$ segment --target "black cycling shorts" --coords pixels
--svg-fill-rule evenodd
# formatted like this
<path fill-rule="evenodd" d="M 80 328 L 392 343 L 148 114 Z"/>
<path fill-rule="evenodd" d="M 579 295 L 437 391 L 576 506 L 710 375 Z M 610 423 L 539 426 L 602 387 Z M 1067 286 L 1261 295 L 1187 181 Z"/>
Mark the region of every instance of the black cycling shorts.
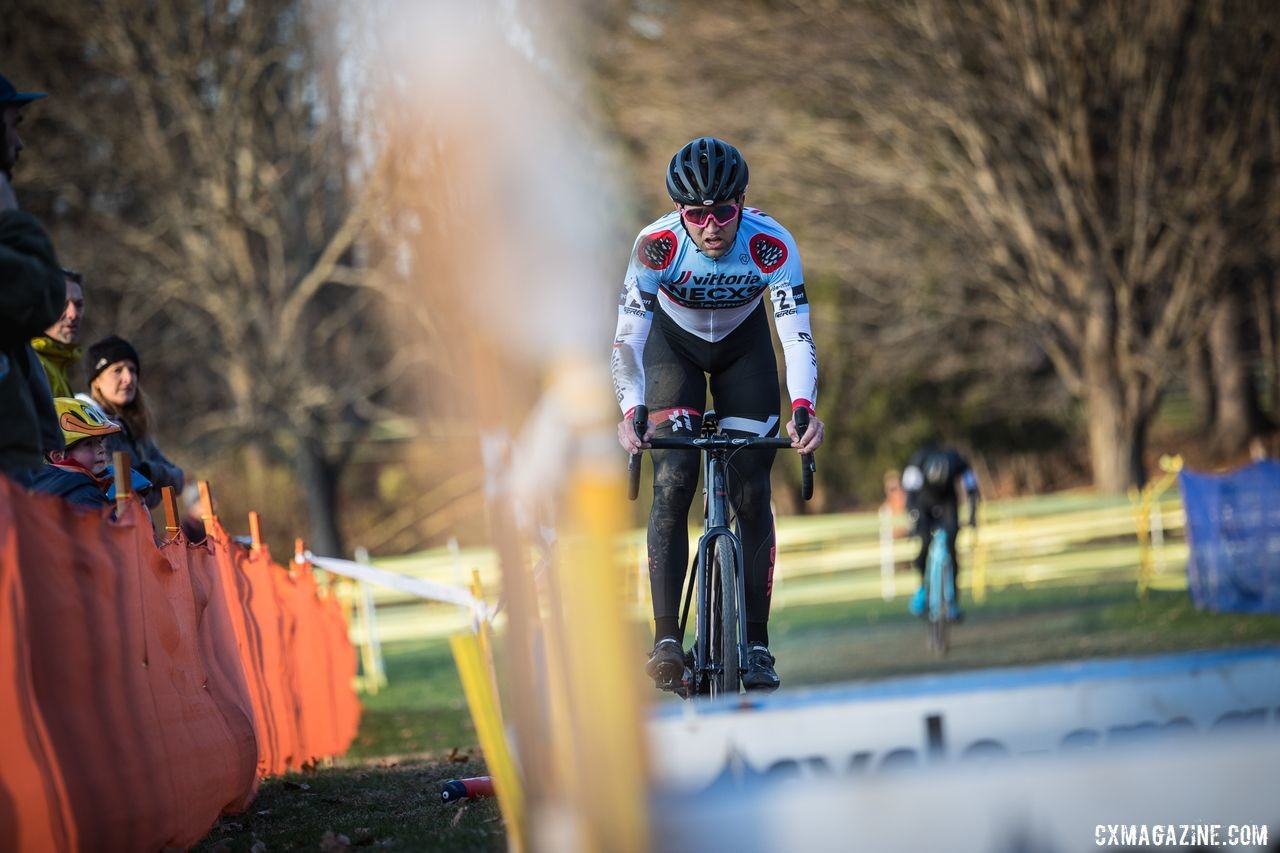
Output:
<path fill-rule="evenodd" d="M 713 344 L 683 330 L 658 307 L 644 353 L 645 395 L 651 419 L 663 418 L 655 433 L 660 436 L 698 434 L 707 397 L 708 383 L 715 410 L 725 430 L 762 435 L 779 435 L 780 391 L 778 372 L 764 301 L 727 338 Z M 770 455 L 759 450 L 749 455 Z M 737 419 L 758 424 L 753 426 Z"/>

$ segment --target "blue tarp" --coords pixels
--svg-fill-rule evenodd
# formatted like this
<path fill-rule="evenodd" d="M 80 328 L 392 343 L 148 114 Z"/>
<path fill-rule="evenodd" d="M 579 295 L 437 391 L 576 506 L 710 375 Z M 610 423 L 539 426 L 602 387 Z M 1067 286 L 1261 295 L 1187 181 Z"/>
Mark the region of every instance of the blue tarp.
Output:
<path fill-rule="evenodd" d="M 1178 476 L 1186 514 L 1186 528 L 1190 554 L 1187 566 L 1189 591 L 1196 607 L 1216 611 L 1255 613 L 1280 613 L 1280 462 L 1264 460 L 1227 474 L 1200 474 L 1184 471 Z"/>

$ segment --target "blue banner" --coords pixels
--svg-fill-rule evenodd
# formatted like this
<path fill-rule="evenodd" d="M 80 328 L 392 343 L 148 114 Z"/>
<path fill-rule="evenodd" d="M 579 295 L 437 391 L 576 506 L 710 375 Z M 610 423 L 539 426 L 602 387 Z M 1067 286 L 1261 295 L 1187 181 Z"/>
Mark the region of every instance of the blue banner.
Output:
<path fill-rule="evenodd" d="M 1280 462 L 1264 460 L 1227 474 L 1200 474 L 1184 471 L 1178 476 L 1186 514 L 1186 529 L 1189 548 L 1188 587 L 1196 607 L 1207 610 L 1252 613 L 1280 613 Z"/>

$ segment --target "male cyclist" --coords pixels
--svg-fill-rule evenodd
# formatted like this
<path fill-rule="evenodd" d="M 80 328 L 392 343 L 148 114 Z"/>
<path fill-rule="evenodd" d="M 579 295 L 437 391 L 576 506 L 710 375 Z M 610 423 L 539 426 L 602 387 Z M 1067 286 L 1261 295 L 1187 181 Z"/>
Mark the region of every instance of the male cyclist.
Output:
<path fill-rule="evenodd" d="M 808 429 L 800 436 L 793 420 L 786 425 L 795 450 L 809 454 L 821 445 L 825 428 L 815 414 L 817 363 L 799 254 L 789 232 L 761 211 L 743 208 L 749 169 L 738 149 L 720 139 L 701 136 L 682 147 L 670 161 L 665 181 L 675 209 L 644 228 L 635 243 L 621 296 L 612 360 L 614 386 L 624 416 L 618 427 L 619 442 L 628 453 L 638 453 L 652 436 L 695 436 L 700 433 L 708 386 L 723 431 L 737 435 L 778 436 L 780 419 L 778 374 L 763 297 L 769 291 L 775 324 L 783 347 L 792 412 L 804 407 L 811 414 Z M 679 680 L 685 659 L 679 634 L 678 604 L 689 556 L 688 518 L 701 468 L 696 450 L 654 451 L 654 498 L 648 525 L 648 551 L 656 640 L 645 670 L 659 685 Z M 743 683 L 747 689 L 772 690 L 779 686 L 767 630 L 775 551 L 769 477 L 774 451 L 757 451 L 735 455 L 729 469 L 729 499 L 736 512 L 744 548 L 746 655 Z M 649 406 L 649 421 L 643 437 L 636 434 L 631 415 L 640 403 Z"/>
<path fill-rule="evenodd" d="M 909 603 L 909 611 L 915 615 L 923 615 L 926 605 L 926 591 L 924 579 L 927 557 L 934 531 L 939 528 L 946 531 L 955 593 L 948 616 L 950 621 L 958 621 L 963 615 L 959 608 L 959 588 L 955 581 L 959 568 L 956 545 L 959 526 L 959 504 L 957 481 L 965 488 L 969 513 L 968 526 L 976 526 L 977 505 L 980 498 L 976 477 L 965 457 L 955 450 L 927 446 L 912 456 L 901 477 L 913 534 L 921 537 L 921 549 L 914 563 L 921 574 L 921 585 Z"/>

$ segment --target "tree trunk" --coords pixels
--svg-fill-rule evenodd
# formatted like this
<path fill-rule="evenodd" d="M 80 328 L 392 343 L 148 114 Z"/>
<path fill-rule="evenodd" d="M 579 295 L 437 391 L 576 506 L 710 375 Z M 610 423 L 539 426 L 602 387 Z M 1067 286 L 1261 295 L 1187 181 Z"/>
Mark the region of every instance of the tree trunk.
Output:
<path fill-rule="evenodd" d="M 1142 396 L 1138 389 L 1126 386 L 1141 380 L 1136 377 L 1125 377 L 1122 373 L 1114 345 L 1115 314 L 1109 293 L 1099 290 L 1092 294 L 1090 314 L 1085 324 L 1082 353 L 1091 462 L 1095 488 L 1103 494 L 1124 494 L 1130 486 L 1141 486 L 1145 481 L 1144 451 L 1149 413 L 1138 410 Z"/>
<path fill-rule="evenodd" d="M 1257 321 L 1263 369 L 1263 386 L 1266 390 L 1269 420 L 1280 423 L 1280 338 L 1277 334 L 1277 320 L 1274 272 L 1268 271 L 1254 280 L 1254 315 Z"/>
<path fill-rule="evenodd" d="M 1207 434 L 1211 430 L 1215 419 L 1215 391 L 1206 342 L 1198 338 L 1189 344 L 1187 351 L 1186 381 L 1196 429 Z"/>
<path fill-rule="evenodd" d="M 346 556 L 345 547 L 338 522 L 337 497 L 340 471 L 338 466 L 329 460 L 319 442 L 312 439 L 302 439 L 295 461 L 299 479 L 299 484 L 303 491 L 309 519 L 309 532 L 308 546 L 316 555 L 342 558 Z"/>
<path fill-rule="evenodd" d="M 271 504 L 267 475 L 271 462 L 271 454 L 261 434 L 257 429 L 257 413 L 256 408 L 261 397 L 261 383 L 257 381 L 252 369 L 243 358 L 231 358 L 226 362 L 224 371 L 236 415 L 236 431 L 248 437 L 242 448 L 243 482 L 249 507 L 260 512 L 265 511 Z"/>
<path fill-rule="evenodd" d="M 1146 437 L 1146 418 L 1136 418 L 1125 412 L 1123 397 L 1107 385 L 1092 385 L 1086 398 L 1089 443 L 1094 485 L 1102 494 L 1124 494 L 1130 486 L 1142 487 L 1147 475 L 1143 459 Z"/>
<path fill-rule="evenodd" d="M 1226 456 L 1234 456 L 1244 451 L 1250 440 L 1260 429 L 1264 421 L 1243 337 L 1247 312 L 1244 303 L 1246 290 L 1233 281 L 1216 304 L 1208 335 L 1210 362 L 1216 394 L 1210 443 L 1215 451 Z"/>
<path fill-rule="evenodd" d="M 267 474 L 270 464 L 270 456 L 259 440 L 253 439 L 244 446 L 242 452 L 244 483 L 249 508 L 261 511 L 271 504 L 267 486 Z"/>

